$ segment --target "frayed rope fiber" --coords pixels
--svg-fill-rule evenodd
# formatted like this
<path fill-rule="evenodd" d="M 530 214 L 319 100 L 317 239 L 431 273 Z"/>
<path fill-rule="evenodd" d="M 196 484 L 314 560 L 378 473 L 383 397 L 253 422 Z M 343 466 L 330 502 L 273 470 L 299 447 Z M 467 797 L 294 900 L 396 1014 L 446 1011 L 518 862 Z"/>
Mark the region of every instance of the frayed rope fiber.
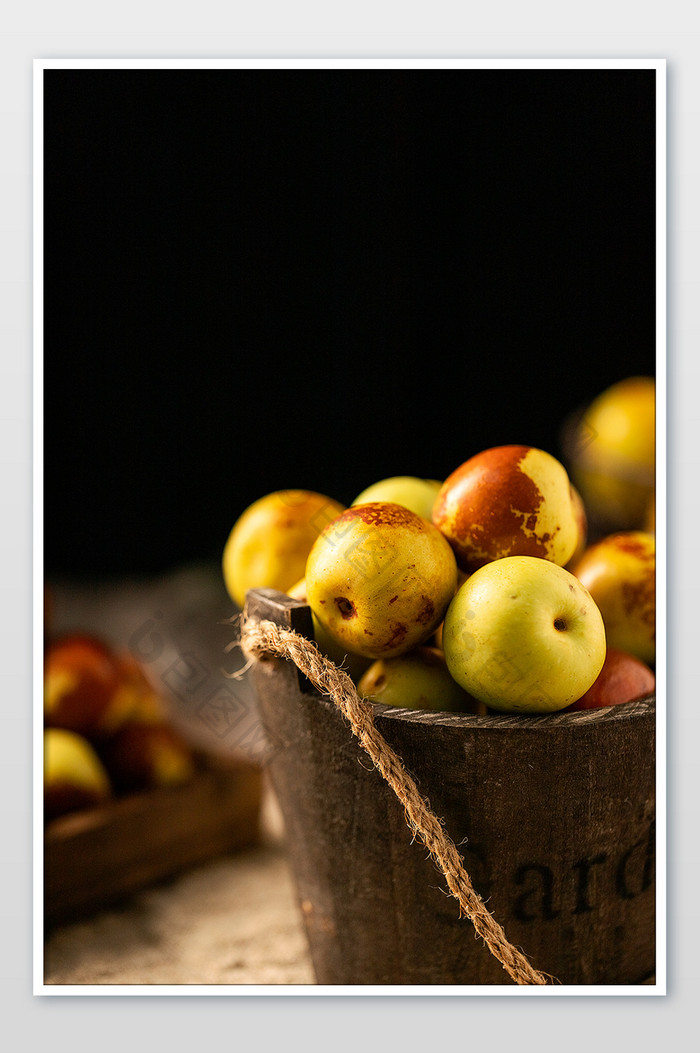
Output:
<path fill-rule="evenodd" d="M 521 985 L 546 985 L 554 979 L 533 968 L 523 953 L 508 941 L 502 928 L 494 919 L 473 886 L 454 843 L 445 831 L 438 817 L 433 813 L 397 754 L 376 728 L 371 704 L 360 698 L 350 677 L 322 654 L 314 643 L 293 630 L 281 627 L 270 621 L 242 617 L 238 645 L 250 661 L 265 655 L 271 655 L 292 661 L 320 692 L 327 694 L 344 715 L 361 745 L 403 806 L 407 822 L 415 837 L 424 843 L 445 877 L 448 888 L 472 923 L 476 932 L 515 983 Z"/>

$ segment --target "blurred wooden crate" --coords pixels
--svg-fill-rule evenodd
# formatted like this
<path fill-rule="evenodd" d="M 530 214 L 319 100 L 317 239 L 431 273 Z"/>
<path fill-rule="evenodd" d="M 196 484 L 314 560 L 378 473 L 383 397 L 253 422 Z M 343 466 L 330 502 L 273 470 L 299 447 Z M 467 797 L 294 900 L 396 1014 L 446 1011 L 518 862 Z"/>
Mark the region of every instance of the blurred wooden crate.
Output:
<path fill-rule="evenodd" d="M 260 811 L 262 796 L 262 774 L 259 768 L 244 761 L 227 762 L 211 758 L 201 762 L 194 778 L 182 786 L 133 794 L 106 805 L 53 819 L 44 832 L 44 918 L 47 927 L 85 917 L 103 908 L 118 903 L 130 894 L 171 877 L 188 868 L 218 856 L 256 845 L 260 839 Z"/>

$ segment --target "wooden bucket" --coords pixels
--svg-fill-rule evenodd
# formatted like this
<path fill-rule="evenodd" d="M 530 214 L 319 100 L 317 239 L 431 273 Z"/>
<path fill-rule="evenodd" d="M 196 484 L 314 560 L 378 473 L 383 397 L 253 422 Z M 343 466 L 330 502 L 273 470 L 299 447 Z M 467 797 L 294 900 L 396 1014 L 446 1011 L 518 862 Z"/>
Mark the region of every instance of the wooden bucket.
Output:
<path fill-rule="evenodd" d="M 376 726 L 401 758 L 459 850 L 471 880 L 511 943 L 525 952 L 532 966 L 566 985 L 637 985 L 655 972 L 655 698 L 606 709 L 531 717 L 440 714 L 374 705 Z M 270 744 L 269 772 L 284 817 L 289 854 L 317 980 L 320 985 L 512 985 L 512 981 L 460 911 L 423 844 L 413 840 L 401 804 L 373 766 L 335 705 L 316 691 L 290 661 L 266 657 L 255 661 L 253 673 L 261 720 Z M 288 626 L 313 639 L 310 608 L 280 593 L 264 589 L 249 592 L 246 615 Z"/>

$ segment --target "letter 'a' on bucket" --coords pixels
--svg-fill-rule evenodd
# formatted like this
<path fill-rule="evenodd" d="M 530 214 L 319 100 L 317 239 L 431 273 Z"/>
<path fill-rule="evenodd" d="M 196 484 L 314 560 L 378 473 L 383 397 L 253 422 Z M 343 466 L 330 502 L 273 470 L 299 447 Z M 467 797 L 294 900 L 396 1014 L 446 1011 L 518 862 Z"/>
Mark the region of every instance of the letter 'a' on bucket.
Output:
<path fill-rule="evenodd" d="M 655 973 L 655 697 L 605 709 L 534 716 L 431 713 L 372 704 L 375 726 L 399 757 L 455 844 L 474 888 L 514 945 L 538 969 L 562 985 L 637 985 L 649 980 Z M 445 878 L 408 825 L 402 804 L 363 750 L 340 710 L 314 687 L 291 661 L 265 656 L 253 662 L 252 676 L 269 748 L 267 766 L 284 818 L 287 848 L 317 980 L 320 985 L 512 985 L 501 961 L 489 950 L 446 887 Z M 273 622 L 313 640 L 311 613 L 306 605 L 268 588 L 248 592 L 245 618 Z"/>

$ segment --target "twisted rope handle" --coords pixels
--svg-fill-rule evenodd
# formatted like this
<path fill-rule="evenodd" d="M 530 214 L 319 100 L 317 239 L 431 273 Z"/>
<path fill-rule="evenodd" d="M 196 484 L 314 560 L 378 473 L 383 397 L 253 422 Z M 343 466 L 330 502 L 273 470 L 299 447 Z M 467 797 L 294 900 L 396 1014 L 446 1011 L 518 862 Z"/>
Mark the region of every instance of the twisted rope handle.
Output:
<path fill-rule="evenodd" d="M 403 805 L 407 822 L 414 835 L 424 843 L 445 877 L 448 888 L 472 923 L 475 930 L 515 983 L 521 985 L 545 985 L 553 979 L 533 968 L 523 953 L 508 941 L 502 928 L 495 920 L 474 888 L 455 845 L 405 769 L 401 759 L 376 728 L 371 704 L 360 698 L 350 677 L 322 654 L 314 643 L 293 630 L 281 627 L 270 621 L 242 617 L 239 646 L 250 660 L 267 654 L 291 660 L 321 693 L 327 694 L 347 719 L 360 744 Z"/>

